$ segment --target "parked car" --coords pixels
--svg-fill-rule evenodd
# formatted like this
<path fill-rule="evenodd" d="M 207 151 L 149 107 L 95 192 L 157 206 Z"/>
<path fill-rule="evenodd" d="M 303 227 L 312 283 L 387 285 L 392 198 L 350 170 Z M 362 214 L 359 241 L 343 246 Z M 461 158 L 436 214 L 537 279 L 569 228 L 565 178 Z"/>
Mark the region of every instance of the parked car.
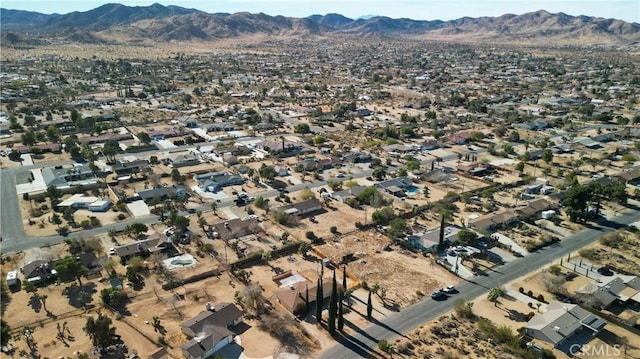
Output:
<path fill-rule="evenodd" d="M 436 291 L 435 291 L 431 294 L 431 298 L 435 300 L 439 300 L 443 299 L 447 297 L 446 293 L 441 289 Z"/>
<path fill-rule="evenodd" d="M 447 287 L 443 289 L 443 293 L 444 292 L 448 294 L 458 293 L 456 292 L 458 292 L 456 288 L 453 286 L 447 286 Z"/>

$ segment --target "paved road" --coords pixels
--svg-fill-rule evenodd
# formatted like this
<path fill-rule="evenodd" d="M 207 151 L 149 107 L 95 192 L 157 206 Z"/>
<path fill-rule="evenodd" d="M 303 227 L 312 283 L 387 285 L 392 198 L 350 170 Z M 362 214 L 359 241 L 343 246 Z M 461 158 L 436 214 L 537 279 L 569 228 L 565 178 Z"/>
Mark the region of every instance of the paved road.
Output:
<path fill-rule="evenodd" d="M 627 225 L 640 219 L 640 210 L 632 209 L 608 221 L 565 238 L 560 243 L 543 249 L 524 258 L 520 258 L 497 268 L 486 276 L 477 276 L 457 286 L 460 292 L 444 301 L 435 301 L 429 298 L 417 303 L 364 328 L 355 327 L 345 323 L 355 334 L 340 338 L 337 344 L 323 352 L 319 357 L 328 359 L 369 357 L 372 350 L 377 347 L 377 342 L 382 339 L 390 340 L 409 332 L 415 328 L 440 316 L 453 309 L 454 303 L 459 299 L 470 301 L 487 293 L 490 288 L 505 284 L 540 268 L 595 241 L 607 232 L 613 231 L 621 225 Z"/>
<path fill-rule="evenodd" d="M 107 232 L 112 229 L 117 230 L 123 230 L 127 225 L 137 222 L 148 224 L 159 222 L 158 216 L 154 215 L 132 218 L 128 220 L 91 229 L 72 233 L 65 237 L 59 235 L 44 237 L 37 237 L 27 236 L 24 231 L 22 218 L 19 208 L 19 199 L 16 194 L 15 179 L 16 174 L 39 166 L 23 166 L 23 167 L 4 169 L 0 173 L 0 198 L 2 205 L 0 215 L 0 231 L 3 239 L 0 245 L 0 252 L 4 254 L 24 250 L 31 248 L 60 243 L 66 238 L 87 237 Z M 288 192 L 294 192 L 307 188 L 317 188 L 326 185 L 326 180 L 304 183 L 287 187 Z M 279 195 L 279 191 L 274 189 L 269 189 L 257 194 L 269 198 Z M 373 169 L 350 175 L 355 179 L 371 176 Z M 218 209 L 235 205 L 233 199 L 218 202 Z M 210 211 L 210 204 L 208 203 L 195 208 L 204 212 Z M 69 160 L 47 165 L 53 166 L 71 163 Z M 189 215 L 185 211 L 182 215 Z M 398 164 L 397 168 L 404 167 Z"/>

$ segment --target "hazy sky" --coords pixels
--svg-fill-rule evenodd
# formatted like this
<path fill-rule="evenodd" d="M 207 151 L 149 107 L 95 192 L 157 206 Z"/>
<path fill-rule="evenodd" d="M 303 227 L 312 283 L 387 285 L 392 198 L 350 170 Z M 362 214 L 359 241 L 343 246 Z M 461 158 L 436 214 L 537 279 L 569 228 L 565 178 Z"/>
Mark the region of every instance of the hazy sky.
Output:
<path fill-rule="evenodd" d="M 13 0 L 0 0 L 0 6 L 4 8 L 35 11 L 43 13 L 58 13 L 62 14 L 74 11 L 86 11 L 109 2 L 116 2 L 131 6 L 147 6 L 155 2 L 165 5 L 176 5 L 189 8 L 194 8 L 211 13 L 218 12 L 236 12 L 245 11 L 254 13 L 261 12 L 271 15 L 303 17 L 315 14 L 339 13 L 352 18 L 356 18 L 365 15 L 382 15 L 395 18 L 404 17 L 423 20 L 448 20 L 462 17 L 497 16 L 508 13 L 519 14 L 544 9 L 552 13 L 561 12 L 571 15 L 585 15 L 619 19 L 640 23 L 640 0 L 566 0 L 554 1 L 542 0 L 538 1 L 524 0 L 350 0 L 192 0 L 155 1 L 131 0 Z"/>

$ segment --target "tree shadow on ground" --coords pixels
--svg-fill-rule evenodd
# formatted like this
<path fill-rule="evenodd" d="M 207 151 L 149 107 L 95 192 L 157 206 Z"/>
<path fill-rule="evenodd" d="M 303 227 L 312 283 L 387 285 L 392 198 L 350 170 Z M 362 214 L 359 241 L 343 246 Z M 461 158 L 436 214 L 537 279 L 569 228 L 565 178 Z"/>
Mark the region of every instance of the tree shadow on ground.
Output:
<path fill-rule="evenodd" d="M 39 298 L 36 294 L 32 294 L 29 299 L 28 305 L 37 313 L 38 313 L 41 311 L 42 307 L 41 302 Z"/>
<path fill-rule="evenodd" d="M 82 308 L 87 307 L 87 305 L 93 302 L 93 296 L 97 291 L 96 286 L 93 282 L 89 282 L 80 287 L 75 283 L 70 286 L 65 288 L 63 292 L 67 297 L 69 301 L 69 304 L 75 308 Z"/>

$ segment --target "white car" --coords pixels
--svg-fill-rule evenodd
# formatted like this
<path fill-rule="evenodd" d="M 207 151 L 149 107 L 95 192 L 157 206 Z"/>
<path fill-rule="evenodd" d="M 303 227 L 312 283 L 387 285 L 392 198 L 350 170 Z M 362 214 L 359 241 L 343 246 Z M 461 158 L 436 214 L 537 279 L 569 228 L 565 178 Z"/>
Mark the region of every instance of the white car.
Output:
<path fill-rule="evenodd" d="M 116 255 L 115 248 L 109 248 L 109 255 L 111 256 Z"/>
<path fill-rule="evenodd" d="M 449 294 L 453 293 L 456 293 L 457 291 L 454 286 L 448 286 L 442 290 L 444 291 L 444 292 Z"/>

